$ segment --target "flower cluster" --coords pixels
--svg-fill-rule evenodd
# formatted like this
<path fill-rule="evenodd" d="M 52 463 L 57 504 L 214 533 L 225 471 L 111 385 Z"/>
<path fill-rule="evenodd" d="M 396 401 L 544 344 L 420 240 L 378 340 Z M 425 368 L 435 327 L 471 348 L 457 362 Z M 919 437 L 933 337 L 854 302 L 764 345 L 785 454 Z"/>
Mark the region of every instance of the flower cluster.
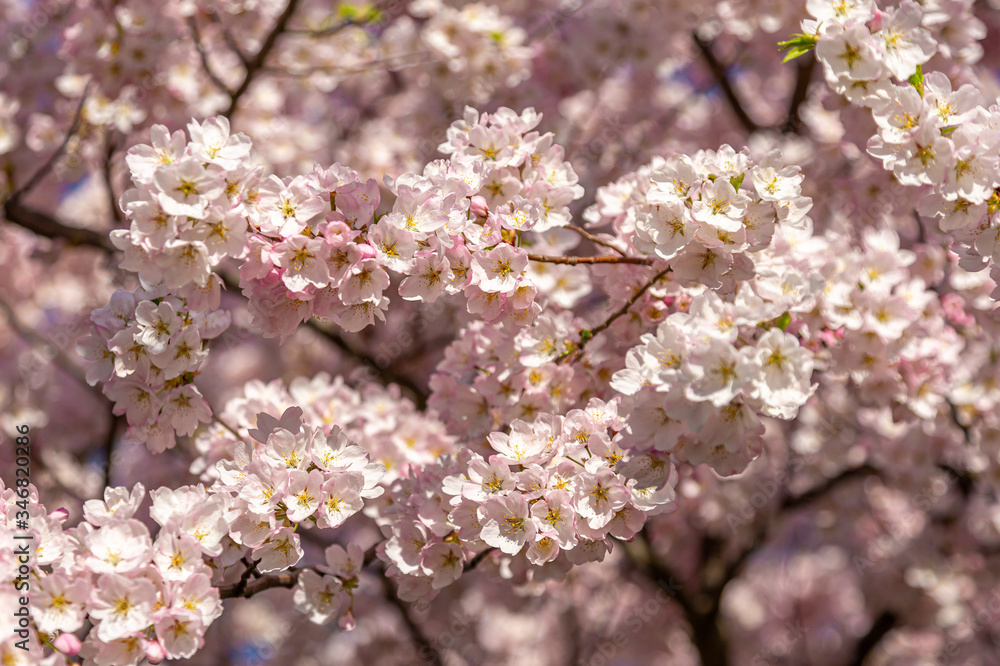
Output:
<path fill-rule="evenodd" d="M 399 290 L 404 299 L 431 302 L 444 293 L 464 292 L 470 312 L 489 322 L 504 321 L 519 327 L 531 321 L 540 309 L 534 302 L 538 289 L 527 274 L 528 252 L 520 246 L 521 234 L 532 231 L 540 233 L 570 223 L 569 204 L 584 193 L 561 147 L 553 143 L 553 135 L 534 132 L 542 117 L 529 108 L 519 115 L 504 107 L 494 114 L 480 114 L 468 107 L 463 120 L 453 123 L 440 150 L 451 158 L 428 163 L 422 174 L 397 177 L 391 186 L 396 199 L 391 210 L 381 222 L 394 229 L 406 230 L 413 237 L 406 254 L 401 247 L 381 241 L 374 246 L 383 254 L 389 246 L 410 262 Z"/>
<path fill-rule="evenodd" d="M 223 613 L 219 591 L 213 584 L 214 572 L 206 560 L 222 553 L 221 539 L 225 536 L 224 504 L 216 501 L 184 503 L 154 491 L 151 514 L 162 526 L 154 540 L 145 524 L 133 517 L 147 495 L 140 483 L 130 491 L 122 487 L 105 489 L 104 500 L 88 500 L 84 506 L 84 521 L 74 528 L 63 529 L 67 511 L 59 510 L 46 514 L 33 487 L 30 491 L 31 533 L 34 546 L 31 605 L 34 622 L 28 643 L 33 663 L 57 663 L 58 654 L 43 662 L 43 651 L 47 645 L 67 655 L 81 654 L 88 664 L 126 666 L 148 659 L 150 663 L 191 657 L 203 644 L 206 629 Z M 7 543 L 13 543 L 15 490 L 0 487 L 6 518 L 0 529 Z M 2 562 L 4 580 L 14 580 L 17 564 L 9 548 Z M 83 642 L 73 634 L 88 621 L 94 625 Z M 185 497 L 192 500 L 207 499 L 202 488 L 200 497 Z M 2 594 L 14 594 L 13 588 L 6 588 Z"/>
<path fill-rule="evenodd" d="M 846 3 L 815 2 L 808 5 L 815 19 L 803 23 L 832 88 L 855 104 L 869 108 L 879 131 L 869 139 L 867 148 L 902 185 L 917 187 L 930 186 L 916 208 L 923 216 L 937 220 L 942 231 L 953 236 L 963 269 L 974 271 L 990 268 L 995 282 L 1000 282 L 1000 219 L 996 214 L 1000 204 L 1000 171 L 998 117 L 1000 106 L 984 101 L 981 93 L 970 83 L 955 88 L 948 76 L 940 72 L 923 73 L 922 67 L 941 47 L 927 28 L 934 26 L 934 15 L 911 0 L 904 0 L 898 7 L 882 12 L 871 1 Z"/>
<path fill-rule="evenodd" d="M 402 23 L 394 35 L 395 49 L 415 51 L 426 49 L 428 58 L 437 66 L 432 69 L 431 83 L 447 98 L 471 95 L 475 99 L 484 101 L 498 88 L 516 86 L 530 74 L 532 51 L 526 44 L 527 32 L 514 24 L 511 18 L 501 14 L 498 7 L 481 3 L 469 3 L 457 9 L 436 0 L 415 3 L 411 8 L 412 15 L 427 20 L 417 31 L 409 22 Z"/>
<path fill-rule="evenodd" d="M 96 310 L 91 314 L 92 333 L 79 342 L 80 351 L 90 362 L 87 371 L 87 381 L 92 385 L 103 381 L 102 391 L 115 403 L 114 414 L 125 415 L 129 426 L 126 439 L 147 444 L 151 451 L 158 452 L 174 447 L 177 435 L 191 436 L 200 423 L 211 422 L 211 410 L 193 381 L 207 355 L 206 343 L 222 333 L 230 325 L 228 312 L 212 310 L 218 305 L 218 291 L 210 304 L 203 299 L 189 300 L 172 295 L 162 284 L 151 290 L 117 291 L 105 307 Z"/>
<path fill-rule="evenodd" d="M 636 448 L 669 451 L 693 464 L 709 463 L 719 474 L 727 475 L 742 472 L 748 463 L 759 455 L 764 427 L 758 414 L 791 420 L 816 389 L 810 382 L 814 363 L 811 354 L 778 324 L 766 330 L 758 325 L 770 318 L 762 298 L 742 292 L 735 303 L 727 303 L 710 291 L 694 298 L 687 311 L 671 313 L 655 331 L 642 336 L 642 344 L 628 352 L 625 369 L 615 373 L 610 386 L 623 394 L 634 396 L 635 403 L 628 421 L 630 432 L 626 439 Z"/>
<path fill-rule="evenodd" d="M 330 434 L 338 428 L 386 470 L 383 482 L 388 482 L 424 464 L 432 463 L 440 454 L 454 452 L 455 444 L 435 415 L 421 413 L 411 401 L 401 396 L 398 387 L 383 387 L 369 383 L 360 391 L 347 386 L 341 377 L 331 378 L 327 373 L 320 373 L 311 378 L 297 377 L 286 386 L 278 380 L 266 384 L 259 381 L 249 382 L 242 391 L 224 404 L 219 418 L 241 435 L 257 428 L 258 413 L 277 418 L 293 407 L 301 411 L 302 427 Z M 219 423 L 200 432 L 193 440 L 199 455 L 192 463 L 191 471 L 209 483 L 220 478 L 216 463 L 225 459 L 233 459 L 240 439 Z"/>
<path fill-rule="evenodd" d="M 437 366 L 430 382 L 432 392 L 428 405 L 436 410 L 451 432 L 472 446 L 480 446 L 489 433 L 516 419 L 531 420 L 543 413 L 561 414 L 573 407 L 590 383 L 572 364 L 560 365 L 552 362 L 566 347 L 576 332 L 567 313 L 561 316 L 543 313 L 533 325 L 514 335 L 504 327 L 477 322 L 470 324 L 446 350 L 444 359 Z"/>
<path fill-rule="evenodd" d="M 296 407 L 287 410 L 277 419 L 264 413 L 257 414 L 257 427 L 249 431 L 256 444 L 249 448 L 243 441 L 237 444 L 234 459 L 218 461 L 217 468 L 219 478 L 212 491 L 232 497 L 229 507 L 235 517 L 229 526 L 228 536 L 256 562 L 257 570 L 263 573 L 287 570 L 303 557 L 298 529 L 314 525 L 319 528 L 336 528 L 363 507 L 364 500 L 380 496 L 384 490 L 377 485 L 386 469 L 380 464 L 370 463 L 366 452 L 348 439 L 337 426 L 327 433 L 301 422 L 302 410 Z"/>
<path fill-rule="evenodd" d="M 785 165 L 780 151 L 772 151 L 755 163 L 746 148 L 738 153 L 730 145 L 724 145 L 717 151 L 700 151 L 692 157 L 681 155 L 660 158 L 598 191 L 597 202 L 586 211 L 584 217 L 592 228 L 612 224 L 615 234 L 624 237 L 638 253 L 669 261 L 673 279 L 685 284 L 703 284 L 712 289 L 732 291 L 736 280 L 747 279 L 747 272 L 753 269 L 752 256 L 770 245 L 777 224 L 800 228 L 812 205 L 811 199 L 802 195 L 801 186 L 803 175 L 798 167 Z"/>
<path fill-rule="evenodd" d="M 676 472 L 668 458 L 656 451 L 642 452 L 629 447 L 622 435 L 626 421 L 618 414 L 619 401 L 605 402 L 594 397 L 584 409 L 573 409 L 564 416 L 542 415 L 531 421 L 513 420 L 509 432 L 492 432 L 487 439 L 494 453 L 486 458 L 467 450 L 454 457 L 445 457 L 435 466 L 426 466 L 418 476 L 395 481 L 389 489 L 393 502 L 381 511 L 392 535 L 378 550 L 379 557 L 391 564 L 387 574 L 400 578 L 400 590 L 408 599 L 432 595 L 461 576 L 470 553 L 492 548 L 508 556 L 517 556 L 518 567 L 550 565 L 563 570 L 574 564 L 602 559 L 612 546 L 609 538 L 632 539 L 648 517 L 666 510 L 673 503 Z"/>
<path fill-rule="evenodd" d="M 328 433 L 301 423 L 301 410 L 294 407 L 277 419 L 261 412 L 249 434 L 257 441 L 253 449 L 240 441 L 234 458 L 217 462 L 218 481 L 212 486 L 161 487 L 149 493 L 152 503 L 148 514 L 159 527 L 154 539 L 146 525 L 134 517 L 147 495 L 143 486 L 105 488 L 103 501 L 90 499 L 83 505 L 84 521 L 74 528 L 62 529 L 68 514 L 64 509 L 46 514 L 34 488 L 29 486 L 23 503 L 29 507 L 33 555 L 31 652 L 40 659 L 45 644 L 69 655 L 81 654 L 87 664 L 123 666 L 190 657 L 203 646 L 205 631 L 222 612 L 220 586 L 235 576 L 245 585 L 247 575 L 289 570 L 303 556 L 298 528 L 335 528 L 363 508 L 364 500 L 379 497 L 384 489 L 377 485 L 385 470 L 335 427 Z M 356 546 L 327 548 L 325 567 L 300 571 L 295 605 L 317 622 L 342 615 L 342 628 L 353 627 L 352 596 L 363 559 Z M 18 494 L 0 485 L 0 499 L 4 512 L 0 532 L 8 546 L 0 555 L 0 573 L 10 582 L 17 574 L 18 561 L 12 549 Z M 74 634 L 89 620 L 94 626 L 82 643 Z M 10 585 L 2 590 L 4 608 L 15 591 Z M 316 585 L 336 596 L 324 597 Z"/>
<path fill-rule="evenodd" d="M 123 193 L 120 203 L 130 223 L 129 228 L 111 232 L 112 243 L 126 254 L 121 267 L 136 272 L 147 286 L 164 285 L 178 295 L 187 296 L 196 291 L 219 291 L 219 279 L 211 272 L 224 258 L 244 256 L 246 249 L 245 203 L 254 198 L 253 185 L 258 174 L 245 166 L 252 146 L 244 134 L 231 134 L 228 120 L 222 116 L 201 122 L 193 121 L 188 125 L 189 142 L 181 130 L 171 134 L 163 125 L 154 125 L 150 132 L 151 145 L 139 145 L 130 149 L 126 158 L 135 187 Z"/>

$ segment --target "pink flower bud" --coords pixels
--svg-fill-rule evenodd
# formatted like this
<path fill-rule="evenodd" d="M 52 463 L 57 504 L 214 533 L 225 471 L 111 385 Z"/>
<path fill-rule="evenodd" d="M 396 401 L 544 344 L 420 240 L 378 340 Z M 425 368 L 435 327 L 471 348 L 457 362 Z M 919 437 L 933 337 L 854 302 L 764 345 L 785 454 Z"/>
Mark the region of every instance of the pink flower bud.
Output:
<path fill-rule="evenodd" d="M 150 664 L 159 664 L 168 657 L 163 647 L 156 641 L 148 641 L 145 646 L 145 655 Z"/>
<path fill-rule="evenodd" d="M 879 32 L 882 28 L 882 24 L 885 13 L 877 9 L 875 9 L 873 17 L 870 24 L 870 30 L 873 32 Z"/>
<path fill-rule="evenodd" d="M 470 209 L 474 215 L 480 218 L 486 218 L 489 211 L 488 204 L 484 197 L 478 195 L 471 197 L 471 202 Z"/>
<path fill-rule="evenodd" d="M 74 633 L 62 633 L 53 640 L 53 645 L 55 649 L 64 654 L 70 656 L 74 656 L 78 654 L 81 648 L 81 641 Z"/>
<path fill-rule="evenodd" d="M 361 254 L 361 259 L 374 258 L 376 255 L 376 251 L 371 245 L 367 244 L 358 244 L 357 247 Z"/>
<path fill-rule="evenodd" d="M 69 511 L 65 508 L 59 508 L 52 511 L 49 515 L 49 517 L 57 521 L 58 523 L 63 524 L 67 520 L 69 516 Z"/>
<path fill-rule="evenodd" d="M 338 623 L 340 630 L 345 632 L 353 630 L 356 626 L 356 621 L 352 610 L 348 610 L 344 615 L 340 617 Z"/>

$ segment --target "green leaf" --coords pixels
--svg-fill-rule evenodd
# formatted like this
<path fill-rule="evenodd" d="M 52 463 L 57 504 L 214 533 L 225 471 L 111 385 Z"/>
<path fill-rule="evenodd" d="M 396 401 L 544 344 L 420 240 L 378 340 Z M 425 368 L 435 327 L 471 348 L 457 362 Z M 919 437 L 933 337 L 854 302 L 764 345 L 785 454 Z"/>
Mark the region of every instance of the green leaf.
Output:
<path fill-rule="evenodd" d="M 818 41 L 818 36 L 802 33 L 798 34 L 793 34 L 789 40 L 778 42 L 779 51 L 788 51 L 782 63 L 786 63 L 807 53 L 813 49 Z"/>
<path fill-rule="evenodd" d="M 730 178 L 730 182 L 735 190 L 739 190 L 745 176 L 745 172 L 737 176 Z"/>
<path fill-rule="evenodd" d="M 921 98 L 924 96 L 924 77 L 921 65 L 917 64 L 916 71 L 912 76 L 909 77 L 908 81 L 918 92 Z"/>
<path fill-rule="evenodd" d="M 775 320 L 775 326 L 776 326 L 783 331 L 787 328 L 791 321 L 790 313 L 786 312 Z"/>
<path fill-rule="evenodd" d="M 950 136 L 957 128 L 957 126 L 953 126 L 949 127 L 946 127 L 941 129 L 941 135 L 944 136 Z"/>
<path fill-rule="evenodd" d="M 380 20 L 381 14 L 380 10 L 371 3 L 343 3 L 338 6 L 337 12 L 341 18 L 354 23 L 361 23 Z"/>

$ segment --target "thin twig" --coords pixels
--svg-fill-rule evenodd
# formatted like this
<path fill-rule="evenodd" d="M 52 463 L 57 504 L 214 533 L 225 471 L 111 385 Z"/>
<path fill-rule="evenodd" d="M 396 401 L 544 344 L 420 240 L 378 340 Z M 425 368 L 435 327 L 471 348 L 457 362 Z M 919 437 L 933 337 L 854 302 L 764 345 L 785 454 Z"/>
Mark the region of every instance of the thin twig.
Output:
<path fill-rule="evenodd" d="M 216 24 L 223 36 L 225 42 L 232 52 L 238 57 L 245 67 L 249 62 L 249 58 L 243 52 L 239 45 L 234 38 L 232 34 L 224 25 L 217 13 L 210 10 L 207 14 L 209 20 Z"/>
<path fill-rule="evenodd" d="M 107 234 L 96 232 L 90 229 L 78 227 L 70 227 L 60 222 L 50 215 L 21 203 L 20 197 L 11 197 L 4 203 L 3 210 L 6 220 L 23 228 L 39 236 L 54 239 L 63 239 L 72 245 L 93 247 L 108 253 L 112 253 L 116 251 Z"/>
<path fill-rule="evenodd" d="M 85 372 L 70 359 L 60 347 L 50 342 L 23 324 L 18 318 L 10 306 L 4 301 L 0 300 L 0 310 L 6 318 L 10 327 L 26 342 L 31 346 L 37 348 L 47 348 L 51 350 L 53 363 L 64 372 L 70 376 L 89 392 L 96 396 L 100 396 L 102 400 L 106 399 L 98 388 L 92 386 L 86 381 Z"/>
<path fill-rule="evenodd" d="M 246 72 L 242 82 L 236 90 L 232 92 L 230 96 L 231 100 L 230 104 L 224 115 L 229 118 L 234 114 L 237 108 L 239 101 L 249 88 L 254 79 L 263 66 L 266 59 L 276 45 L 278 39 L 285 30 L 298 5 L 299 0 L 288 0 L 285 9 L 276 21 L 273 27 L 266 37 L 257 53 L 249 59 L 245 66 Z"/>
<path fill-rule="evenodd" d="M 112 414 L 111 422 L 105 438 L 104 447 L 104 451 L 106 460 L 104 474 L 104 488 L 112 486 L 113 476 L 113 465 L 118 431 L 126 419 L 123 415 L 116 415 Z"/>
<path fill-rule="evenodd" d="M 208 56 L 201 39 L 195 16 L 191 14 L 187 21 L 195 47 L 205 72 L 208 77 L 215 86 L 232 98 L 234 93 L 218 76 L 209 64 Z"/>
<path fill-rule="evenodd" d="M 483 561 L 490 555 L 498 549 L 490 547 L 482 551 L 473 557 L 464 567 L 464 571 L 470 571 L 476 569 L 482 561 Z"/>
<path fill-rule="evenodd" d="M 409 633 L 411 638 L 418 648 L 424 663 L 428 663 L 434 666 L 439 666 L 443 663 L 440 653 L 411 615 L 408 607 L 390 588 L 386 582 L 385 587 L 385 599 L 397 609 Z"/>
<path fill-rule="evenodd" d="M 598 334 L 609 328 L 617 319 L 626 314 L 635 303 L 657 282 L 671 272 L 672 268 L 668 267 L 658 273 L 641 287 L 636 292 L 625 304 L 599 325 L 581 335 L 580 341 L 571 349 L 555 359 L 556 363 L 566 362 L 571 357 L 579 358 L 588 342 Z"/>
<path fill-rule="evenodd" d="M 630 257 L 600 256 L 578 257 L 548 256 L 544 255 L 528 254 L 528 259 L 536 262 L 568 265 L 591 264 L 619 264 L 642 265 L 653 265 L 653 259 L 646 257 Z"/>
<path fill-rule="evenodd" d="M 7 201 L 17 200 L 36 186 L 52 169 L 57 161 L 64 153 L 70 141 L 75 134 L 82 120 L 84 107 L 89 93 L 91 83 L 89 81 L 84 90 L 70 126 L 62 143 L 41 167 L 33 174 L 23 186 L 10 195 Z"/>
<path fill-rule="evenodd" d="M 118 201 L 113 184 L 113 161 L 114 155 L 119 146 L 119 134 L 114 130 L 109 130 L 106 140 L 105 151 L 103 165 L 103 173 L 108 196 L 109 208 L 114 219 L 116 228 L 121 227 L 124 221 L 121 211 L 118 205 Z"/>
<path fill-rule="evenodd" d="M 610 249 L 622 256 L 626 256 L 625 251 L 624 251 L 609 241 L 603 239 L 579 227 L 571 225 L 562 228 L 564 228 L 574 232 L 586 239 L 596 244 Z"/>
<path fill-rule="evenodd" d="M 846 469 L 836 476 L 830 478 L 811 489 L 801 494 L 786 498 L 782 504 L 782 509 L 792 509 L 800 507 L 826 494 L 853 479 L 873 475 L 878 475 L 878 470 L 869 465 L 865 464 L 857 467 Z"/>

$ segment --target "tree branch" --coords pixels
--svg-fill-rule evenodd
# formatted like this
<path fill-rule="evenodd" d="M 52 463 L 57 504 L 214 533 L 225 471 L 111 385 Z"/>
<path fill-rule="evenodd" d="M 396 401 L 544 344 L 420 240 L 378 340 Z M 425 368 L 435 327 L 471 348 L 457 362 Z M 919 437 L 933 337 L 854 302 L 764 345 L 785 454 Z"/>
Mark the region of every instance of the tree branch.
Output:
<path fill-rule="evenodd" d="M 876 619 L 873 623 L 867 634 L 861 638 L 856 647 L 850 666 L 863 666 L 865 660 L 883 638 L 894 628 L 898 621 L 896 615 L 888 611 L 883 611 Z"/>
<path fill-rule="evenodd" d="M 797 73 L 795 85 L 790 101 L 782 131 L 786 133 L 798 133 L 802 126 L 802 120 L 799 115 L 800 107 L 806 100 L 816 63 L 814 55 L 810 53 L 801 59 L 797 67 Z"/>
<path fill-rule="evenodd" d="M 824 482 L 799 495 L 786 498 L 782 504 L 782 509 L 795 509 L 815 500 L 836 488 L 856 478 L 872 475 L 878 475 L 878 470 L 867 464 L 847 469 L 836 476 L 828 479 Z"/>
<path fill-rule="evenodd" d="M 717 58 L 712 50 L 711 45 L 700 38 L 696 33 L 692 37 L 728 102 L 731 109 L 748 133 L 752 133 L 761 129 L 760 125 L 750 117 L 736 93 L 728 77 L 725 66 Z"/>
<path fill-rule="evenodd" d="M 63 141 L 48 159 L 28 180 L 23 186 L 10 195 L 8 201 L 17 200 L 26 193 L 32 190 L 52 169 L 60 157 L 64 154 L 69 142 L 75 134 L 82 120 L 83 111 L 89 92 L 91 84 L 89 80 L 84 90 L 70 126 Z"/>
<path fill-rule="evenodd" d="M 204 70 L 206 74 L 213 84 L 232 99 L 235 93 L 221 80 L 211 67 L 208 60 L 208 56 L 201 39 L 195 16 L 192 15 L 187 18 L 187 23 L 191 32 L 193 41 Z"/>
<path fill-rule="evenodd" d="M 288 0 L 285 9 L 276 21 L 272 29 L 268 34 L 257 53 L 246 62 L 246 72 L 243 80 L 237 89 L 230 94 L 231 102 L 224 115 L 229 118 L 234 114 L 237 108 L 239 101 L 249 88 L 254 79 L 263 66 L 266 59 L 276 45 L 278 39 L 285 30 L 297 7 L 299 0 Z"/>
<path fill-rule="evenodd" d="M 597 335 L 611 326 L 613 322 L 628 312 L 633 305 L 657 282 L 667 275 L 672 269 L 668 267 L 658 273 L 640 288 L 636 292 L 620 309 L 616 311 L 606 320 L 594 328 L 581 334 L 580 342 L 576 346 L 555 359 L 556 363 L 566 362 L 572 356 L 579 357 L 587 343 Z"/>
<path fill-rule="evenodd" d="M 572 231 L 595 244 L 608 248 L 612 250 L 623 257 L 626 256 L 625 252 L 614 244 L 591 233 L 583 229 L 583 228 L 572 225 L 567 226 L 562 228 Z"/>
<path fill-rule="evenodd" d="M 625 257 L 605 256 L 571 257 L 551 256 L 532 254 L 528 254 L 528 260 L 537 262 L 570 265 L 589 264 L 620 264 L 643 265 L 653 265 L 653 260 L 647 257 Z"/>
<path fill-rule="evenodd" d="M 11 197 L 4 203 L 3 210 L 6 220 L 40 236 L 52 239 L 62 239 L 72 245 L 93 247 L 109 253 L 116 251 L 106 234 L 96 232 L 86 228 L 67 226 L 48 214 L 26 206 L 22 204 L 19 197 Z"/>

